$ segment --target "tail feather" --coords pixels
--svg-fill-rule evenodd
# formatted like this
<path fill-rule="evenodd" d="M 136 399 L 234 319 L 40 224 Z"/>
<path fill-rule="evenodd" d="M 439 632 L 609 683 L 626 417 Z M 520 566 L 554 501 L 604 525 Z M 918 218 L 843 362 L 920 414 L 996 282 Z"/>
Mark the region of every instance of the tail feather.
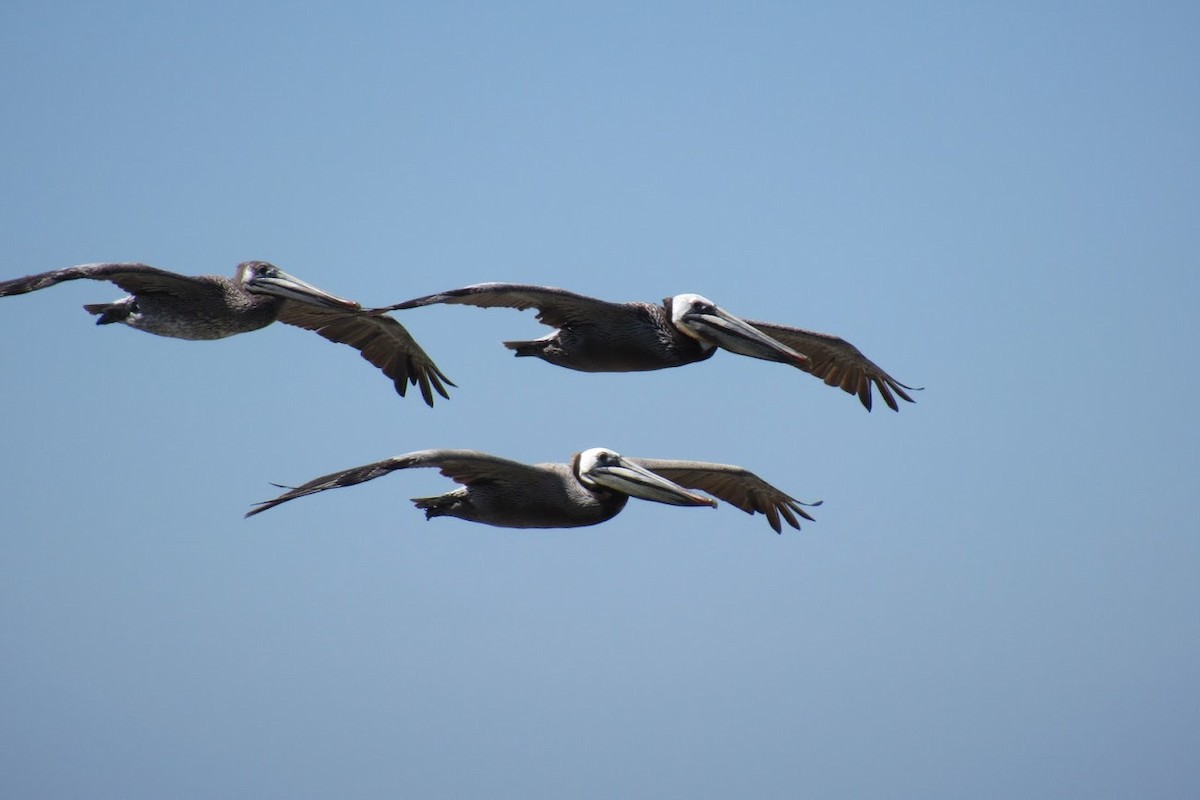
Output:
<path fill-rule="evenodd" d="M 541 357 L 547 346 L 547 342 L 543 339 L 528 341 L 506 341 L 501 343 L 507 348 L 514 351 L 517 357 L 528 356 L 537 357 Z"/>
<path fill-rule="evenodd" d="M 454 511 L 464 503 L 464 498 L 462 492 L 451 492 L 446 494 L 431 497 L 411 498 L 411 500 L 418 509 L 423 509 L 427 520 L 440 516 L 458 516 Z"/>
<path fill-rule="evenodd" d="M 126 301 L 119 301 L 113 303 L 91 304 L 84 304 L 84 309 L 90 313 L 99 316 L 95 324 L 102 325 L 123 322 L 129 317 L 133 310 L 133 304 Z"/>

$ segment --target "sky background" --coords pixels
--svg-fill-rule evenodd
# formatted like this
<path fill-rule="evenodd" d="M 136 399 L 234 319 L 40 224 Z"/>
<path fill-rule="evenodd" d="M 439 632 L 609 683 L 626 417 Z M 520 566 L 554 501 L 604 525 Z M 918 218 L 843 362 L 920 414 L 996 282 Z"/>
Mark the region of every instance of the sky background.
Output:
<path fill-rule="evenodd" d="M 285 325 L 218 342 L 182 342 L 94 323 L 79 306 L 122 296 L 116 287 L 86 280 L 0 301 L 4 421 L 0 467 L 0 795 L 7 797 L 922 797 L 1194 797 L 1200 794 L 1200 458 L 1196 417 L 1200 228 L 1200 11 L 1194 3 L 770 3 L 102 4 L 13 1 L 0 8 L 0 233 L 4 279 L 91 261 L 141 261 L 187 274 L 231 274 L 239 261 L 262 258 L 330 291 L 374 306 L 482 281 L 538 282 L 621 302 L 698 291 L 735 314 L 841 334 L 904 383 L 926 387 L 914 405 L 865 413 L 856 400 L 786 367 L 722 353 L 702 364 L 645 374 L 589 375 L 511 356 L 499 342 L 546 334 L 529 313 L 435 305 L 398 315 L 459 388 L 433 409 L 397 395 L 354 351 Z M 408 471 L 241 519 L 271 488 L 416 449 L 465 446 L 528 462 L 559 461 L 599 444 L 629 455 L 739 463 L 801 499 L 825 501 L 802 531 L 775 536 L 761 516 L 633 502 L 612 522 L 581 530 L 515 531 L 422 516 L 407 499 L 454 488 L 433 470 Z"/>

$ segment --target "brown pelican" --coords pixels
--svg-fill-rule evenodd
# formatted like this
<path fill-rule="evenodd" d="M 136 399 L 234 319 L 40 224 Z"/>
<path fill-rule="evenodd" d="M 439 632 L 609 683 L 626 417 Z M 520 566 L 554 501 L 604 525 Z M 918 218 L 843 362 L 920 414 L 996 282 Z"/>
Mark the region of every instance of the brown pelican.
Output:
<path fill-rule="evenodd" d="M 689 492 L 687 488 L 703 490 L 749 513 L 764 513 L 775 532 L 781 532 L 780 515 L 793 527 L 799 529 L 798 516 L 813 520 L 800 506 L 820 503 L 801 503 L 741 467 L 707 462 L 627 458 L 605 448 L 593 448 L 576 454 L 570 464 L 549 463 L 528 465 L 473 450 L 442 449 L 418 451 L 326 475 L 289 490 L 247 512 L 248 517 L 298 497 L 366 482 L 400 469 L 432 467 L 465 487 L 436 497 L 412 498 L 417 508 L 425 509 L 426 519 L 445 515 L 500 527 L 523 528 L 562 528 L 587 526 L 604 522 L 621 512 L 630 496 L 673 505 L 717 505 L 716 500 Z"/>
<path fill-rule="evenodd" d="M 193 340 L 218 339 L 263 328 L 276 320 L 316 332 L 329 341 L 350 345 L 394 382 L 397 392 L 403 397 L 409 383 L 419 386 L 426 403 L 433 406 L 432 389 L 448 399 L 444 384 L 454 386 L 399 322 L 381 314 L 365 314 L 358 303 L 333 296 L 262 261 L 240 263 L 232 279 L 221 276 L 184 276 L 139 263 L 107 263 L 85 264 L 0 282 L 0 296 L 27 293 L 63 282 L 82 278 L 111 281 L 130 295 L 111 303 L 84 305 L 85 310 L 97 316 L 97 325 L 118 323 L 161 336 Z"/>
<path fill-rule="evenodd" d="M 443 303 L 520 309 L 537 308 L 537 320 L 558 330 L 537 340 L 503 342 L 517 356 L 533 356 L 563 367 L 588 372 L 622 372 L 652 370 L 678 366 L 709 359 L 719 347 L 738 354 L 790 364 L 858 397 L 868 412 L 872 406 L 872 383 L 891 409 L 900 410 L 892 392 L 910 403 L 914 400 L 904 391 L 916 389 L 898 382 L 861 353 L 855 346 L 836 336 L 770 323 L 739 319 L 698 294 L 681 294 L 665 299 L 661 306 L 638 302 L 612 303 L 551 287 L 497 283 L 484 283 L 421 297 L 379 309 L 384 312 Z"/>

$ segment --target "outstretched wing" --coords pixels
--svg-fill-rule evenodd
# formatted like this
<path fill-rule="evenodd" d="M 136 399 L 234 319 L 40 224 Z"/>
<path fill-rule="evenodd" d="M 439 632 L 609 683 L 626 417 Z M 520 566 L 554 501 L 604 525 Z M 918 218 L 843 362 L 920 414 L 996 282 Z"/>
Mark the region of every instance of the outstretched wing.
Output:
<path fill-rule="evenodd" d="M 397 392 L 403 397 L 409 384 L 418 385 L 427 405 L 433 406 L 433 389 L 444 398 L 449 398 L 445 385 L 456 386 L 441 371 L 403 326 L 394 319 L 383 314 L 352 312 L 325 308 L 285 299 L 278 318 L 280 322 L 314 331 L 328 340 L 348 345 L 358 350 L 363 357 L 393 380 Z"/>
<path fill-rule="evenodd" d="M 198 297 L 205 293 L 210 293 L 215 297 L 221 296 L 224 290 L 219 278 L 215 280 L 210 276 L 193 277 L 181 275 L 139 263 L 94 263 L 74 266 L 0 282 L 0 296 L 14 295 L 39 290 L 62 282 L 80 279 L 102 280 L 112 282 L 129 294 L 142 294 L 155 293 Z"/>
<path fill-rule="evenodd" d="M 443 475 L 465 485 L 483 481 L 504 482 L 518 482 L 537 479 L 542 473 L 538 468 L 473 450 L 435 449 L 413 452 L 322 476 L 297 487 L 292 488 L 274 499 L 257 503 L 255 508 L 244 515 L 249 517 L 293 499 L 327 490 L 359 484 L 382 476 L 399 469 L 418 468 L 438 468 Z"/>
<path fill-rule="evenodd" d="M 418 298 L 386 307 L 380 310 L 401 310 L 436 304 L 463 304 L 484 308 L 503 307 L 521 310 L 537 308 L 537 320 L 552 327 L 561 328 L 579 325 L 618 323 L 624 315 L 637 318 L 637 305 L 608 302 L 552 287 L 502 283 L 482 283 Z"/>
<path fill-rule="evenodd" d="M 801 529 L 797 515 L 811 521 L 815 521 L 801 506 L 819 506 L 821 501 L 806 503 L 799 501 L 764 481 L 752 472 L 738 466 L 697 461 L 632 458 L 634 462 L 684 487 L 702 490 L 751 514 L 756 512 L 765 514 L 771 526 L 777 533 L 781 532 L 780 515 L 794 528 Z"/>
<path fill-rule="evenodd" d="M 868 358 L 853 345 L 837 336 L 777 324 L 748 320 L 749 324 L 807 357 L 809 362 L 798 367 L 824 380 L 827 385 L 841 388 L 848 393 L 857 395 L 868 412 L 872 407 L 872 383 L 876 387 L 888 406 L 898 412 L 899 407 L 893 393 L 908 402 L 915 402 L 904 390 L 917 391 L 921 389 L 900 383 Z"/>

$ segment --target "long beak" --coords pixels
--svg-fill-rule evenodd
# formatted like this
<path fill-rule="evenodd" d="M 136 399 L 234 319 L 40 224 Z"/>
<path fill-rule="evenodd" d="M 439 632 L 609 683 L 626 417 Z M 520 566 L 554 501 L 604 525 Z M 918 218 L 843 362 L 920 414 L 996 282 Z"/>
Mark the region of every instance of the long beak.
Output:
<path fill-rule="evenodd" d="M 681 319 L 700 335 L 721 348 L 743 355 L 766 360 L 791 364 L 798 367 L 807 364 L 809 358 L 763 333 L 748 323 L 719 308 L 715 308 L 710 312 L 688 312 Z"/>
<path fill-rule="evenodd" d="M 245 285 L 249 291 L 281 297 L 312 305 L 345 310 L 361 310 L 361 305 L 357 302 L 337 297 L 280 270 L 273 276 L 260 276 L 252 278 Z"/>
<path fill-rule="evenodd" d="M 592 480 L 609 489 L 631 496 L 643 499 L 672 505 L 689 506 L 707 505 L 716 508 L 717 500 L 689 492 L 683 487 L 643 467 L 621 457 L 618 464 L 599 467 L 593 470 L 590 475 Z"/>

